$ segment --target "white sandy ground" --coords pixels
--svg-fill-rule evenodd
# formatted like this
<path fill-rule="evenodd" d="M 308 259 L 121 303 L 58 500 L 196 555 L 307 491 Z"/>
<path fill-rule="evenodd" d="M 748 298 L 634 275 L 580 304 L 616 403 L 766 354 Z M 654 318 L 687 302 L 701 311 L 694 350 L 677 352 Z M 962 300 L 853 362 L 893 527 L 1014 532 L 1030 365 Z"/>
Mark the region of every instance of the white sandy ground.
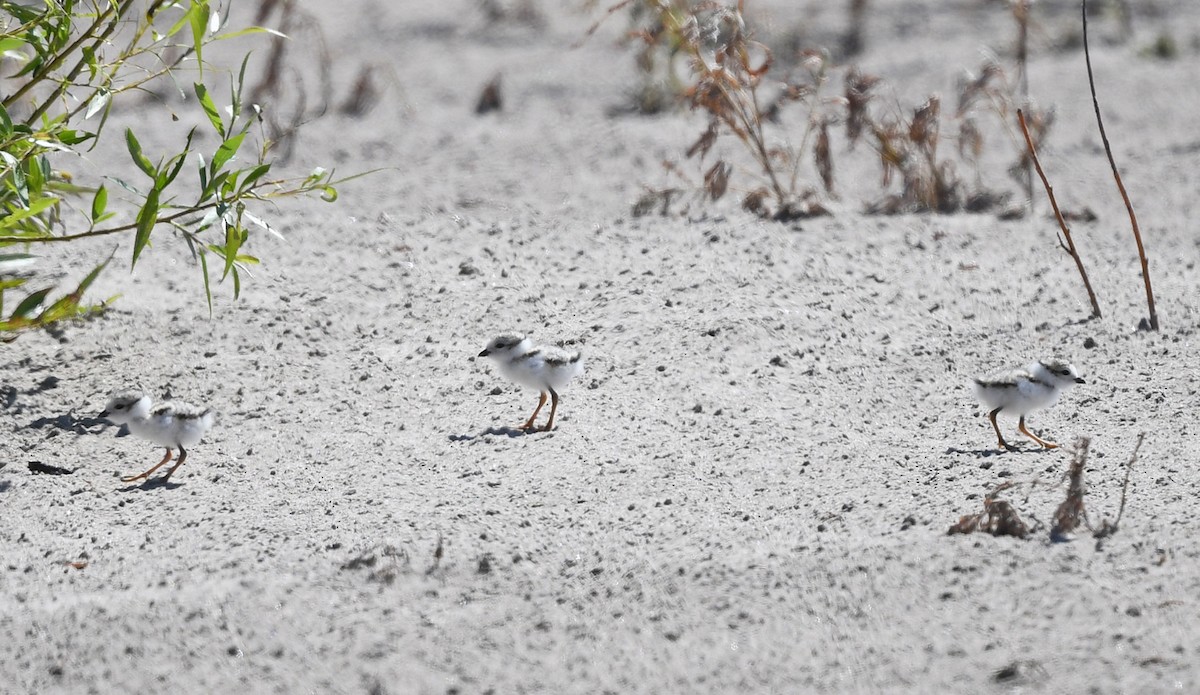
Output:
<path fill-rule="evenodd" d="M 629 51 L 615 44 L 624 16 L 572 51 L 590 17 L 543 2 L 543 27 L 486 22 L 474 2 L 352 2 L 318 8 L 340 95 L 364 62 L 392 66 L 395 86 L 364 119 L 331 114 L 303 130 L 290 170 L 391 168 L 346 187 L 337 206 L 313 201 L 266 211 L 287 241 L 257 234 L 251 246 L 265 261 L 236 304 L 222 285 L 211 320 L 200 297 L 197 267 L 165 229 L 131 276 L 123 264 L 104 275 L 94 295 L 125 294 L 105 318 L 0 346 L 0 693 L 233 692 L 323 693 L 940 692 L 1152 693 L 1200 691 L 1200 537 L 1195 334 L 1200 312 L 1195 213 L 1200 10 L 1184 2 L 1153 2 L 1136 19 L 1133 41 L 1101 44 L 1094 57 L 1114 146 L 1148 241 L 1163 331 L 1135 331 L 1145 309 L 1137 260 L 1092 121 L 1080 51 L 1051 52 L 1047 45 L 1071 30 L 1073 3 L 1044 2 L 1029 72 L 1033 92 L 1059 114 L 1043 156 L 1064 206 L 1094 208 L 1100 221 L 1075 228 L 1106 316 L 1091 322 L 1078 278 L 1045 217 L 1003 222 L 990 215 L 862 217 L 862 201 L 879 194 L 870 151 L 835 138 L 840 190 L 833 217 L 789 225 L 757 221 L 723 201 L 683 216 L 631 218 L 642 185 L 670 183 L 658 160 L 679 154 L 703 127 L 700 115 L 609 116 L 634 78 Z M 1124 464 L 1139 431 L 1147 433 L 1119 533 L 1105 542 L 945 535 L 998 482 L 1039 477 L 1045 484 L 1017 508 L 1045 523 L 1059 500 L 1064 451 L 1001 453 L 966 384 L 972 375 L 1054 353 L 1072 357 L 1089 381 L 1029 423 L 1049 438 L 1093 437 L 1086 502 L 1093 521 L 1116 515 Z M 998 2 L 875 2 L 863 67 L 886 76 L 906 110 L 936 88 L 951 102 L 955 76 L 1013 33 Z M 131 385 L 218 408 L 221 421 L 167 486 L 124 487 L 117 478 L 154 463 L 161 452 L 94 419 L 110 391 Z M 474 357 L 492 334 L 511 327 L 585 351 L 589 372 L 565 392 L 555 433 L 509 436 L 535 403 Z M 819 3 L 761 6 L 761 31 L 832 38 L 844 17 Z M 108 243 L 53 251 L 43 265 L 77 279 Z M 483 118 L 471 113 L 479 88 L 501 71 L 506 110 Z M 1155 61 L 1138 53 L 1164 30 L 1182 45 L 1178 61 Z M 993 132 L 989 184 L 1006 188 L 1007 138 Z M 64 477 L 29 473 L 33 461 L 75 469 Z M 164 152 L 174 135 L 146 131 L 143 143 Z M 144 118 L 126 111 L 109 123 L 110 135 Z M 123 158 L 120 139 L 92 156 Z M 176 105 L 187 126 L 193 107 Z"/>

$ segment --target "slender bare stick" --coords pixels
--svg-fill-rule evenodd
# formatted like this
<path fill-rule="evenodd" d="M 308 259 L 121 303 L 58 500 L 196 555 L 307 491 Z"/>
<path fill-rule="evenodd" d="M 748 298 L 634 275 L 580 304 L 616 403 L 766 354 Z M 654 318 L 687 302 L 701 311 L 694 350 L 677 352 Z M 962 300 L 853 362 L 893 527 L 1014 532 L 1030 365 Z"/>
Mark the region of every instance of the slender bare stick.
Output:
<path fill-rule="evenodd" d="M 1019 78 L 1018 82 L 1022 108 L 1030 107 L 1029 84 L 1027 67 L 1028 51 L 1028 28 L 1031 0 L 1018 0 L 1013 7 L 1013 12 L 1018 24 L 1017 59 Z M 1032 213 L 1033 183 L 1031 163 L 1026 161 L 1024 167 L 1024 184 L 1026 199 L 1030 201 L 1030 209 Z"/>
<path fill-rule="evenodd" d="M 1092 309 L 1092 318 L 1102 318 L 1101 311 L 1082 261 L 1079 255 L 1066 222 L 1058 206 L 1051 186 L 1040 164 L 1033 142 L 1029 133 L 1023 111 L 1019 108 L 1017 112 L 1018 120 L 1035 168 L 1042 181 L 1061 230 L 1060 245 L 1074 260 L 1088 295 Z"/>
<path fill-rule="evenodd" d="M 1128 462 L 1124 481 L 1119 509 L 1116 519 L 1112 525 L 1114 532 L 1119 525 L 1122 518 L 1126 503 L 1127 493 L 1131 475 L 1134 465 L 1138 459 L 1138 453 L 1145 437 L 1145 432 L 1141 432 L 1138 436 L 1135 446 Z"/>
<path fill-rule="evenodd" d="M 1103 123 L 1096 93 L 1088 43 L 1087 18 L 1087 0 L 1081 0 L 1084 48 L 1089 82 L 1096 118 L 1106 154 L 1117 186 L 1123 199 L 1128 212 L 1142 268 L 1142 272 L 1147 298 L 1150 326 L 1155 332 L 1160 329 L 1152 289 L 1147 259 L 1136 216 L 1116 165 Z"/>

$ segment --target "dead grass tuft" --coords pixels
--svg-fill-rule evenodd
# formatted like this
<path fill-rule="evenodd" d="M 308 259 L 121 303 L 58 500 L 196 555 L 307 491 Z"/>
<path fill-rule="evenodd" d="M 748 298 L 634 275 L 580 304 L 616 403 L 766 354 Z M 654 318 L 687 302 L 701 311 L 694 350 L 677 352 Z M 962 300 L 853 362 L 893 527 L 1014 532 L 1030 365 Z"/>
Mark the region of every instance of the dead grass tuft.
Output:
<path fill-rule="evenodd" d="M 1080 437 L 1071 446 L 1071 462 L 1067 472 L 1067 483 L 1064 500 L 1057 505 L 1052 518 L 1050 537 L 1051 541 L 1069 541 L 1080 528 L 1088 528 L 1096 539 L 1098 550 L 1102 541 L 1117 531 L 1125 508 L 1132 471 L 1146 433 L 1140 433 L 1126 467 L 1119 510 L 1115 521 L 1105 520 L 1098 529 L 1091 526 L 1084 503 L 1085 488 L 1084 475 L 1090 449 L 1090 437 Z M 1034 489 L 1042 484 L 1039 479 L 1023 481 L 1007 481 L 992 489 L 984 498 L 982 511 L 963 516 L 948 529 L 948 535 L 982 532 L 998 536 L 1004 535 L 1026 538 L 1040 527 L 1041 523 L 1027 524 L 1011 502 L 999 498 L 1000 492 L 1023 489 L 1027 492 L 1022 504 L 1027 504 Z"/>
<path fill-rule="evenodd" d="M 949 535 L 983 532 L 996 536 L 1012 536 L 1024 539 L 1030 534 L 1030 526 L 1023 521 L 1010 502 L 997 498 L 999 493 L 1013 486 L 1013 483 L 1004 483 L 994 489 L 985 496 L 983 503 L 983 510 L 979 513 L 962 516 L 958 522 L 950 527 L 948 531 Z"/>
<path fill-rule="evenodd" d="M 736 190 L 742 195 L 742 208 L 762 218 L 785 220 L 829 214 L 821 199 L 836 197 L 834 126 L 844 122 L 848 149 L 867 138 L 878 159 L 883 196 L 865 206 L 868 214 L 986 212 L 1007 206 L 1010 195 L 984 187 L 979 163 L 986 144 L 982 122 L 985 110 L 1016 141 L 1010 120 L 1019 103 L 1030 113 L 1031 136 L 1036 142 L 1045 137 L 1053 122 L 1053 113 L 1033 111 L 996 60 L 986 60 L 977 75 L 966 74 L 959 83 L 956 108 L 951 112 L 935 93 L 914 109 L 879 102 L 882 80 L 851 65 L 845 68 L 842 95 L 824 95 L 835 67 L 828 50 L 791 48 L 778 67 L 770 49 L 755 39 L 743 15 L 746 2 L 726 3 L 713 0 L 623 0 L 608 7 L 604 17 L 589 29 L 588 36 L 611 15 L 627 8 L 633 25 L 625 37 L 641 43 L 637 58 L 642 86 L 636 90 L 640 103 L 681 103 L 708 116 L 703 132 L 685 149 L 685 159 L 694 161 L 700 183 L 690 183 L 697 175 L 682 176 L 699 201 L 716 201 Z M 638 201 L 634 211 L 645 215 L 667 199 L 659 191 Z M 852 29 L 861 27 L 866 1 L 852 6 Z M 1013 172 L 1026 170 L 1031 162 L 1021 146 Z M 1022 31 L 1027 31 L 1028 7 L 1013 9 Z M 644 93 L 653 84 L 659 96 L 648 100 Z M 683 171 L 670 162 L 665 167 L 675 175 Z M 801 171 L 812 171 L 808 178 L 820 186 L 806 183 Z M 975 173 L 964 176 L 964 163 Z"/>
<path fill-rule="evenodd" d="M 484 86 L 477 101 L 475 108 L 475 114 L 482 115 L 494 111 L 498 111 L 502 109 L 503 103 L 501 92 L 501 75 L 497 74 Z"/>
<path fill-rule="evenodd" d="M 1085 491 L 1083 476 L 1090 446 L 1090 437 L 1082 437 L 1074 443 L 1072 450 L 1072 461 L 1068 471 L 1068 484 L 1066 497 L 1054 513 L 1051 534 L 1052 539 L 1063 539 L 1080 527 L 1089 525 L 1083 501 Z"/>
<path fill-rule="evenodd" d="M 332 59 L 319 23 L 314 16 L 302 10 L 297 0 L 260 0 L 255 24 L 259 26 L 274 26 L 280 34 L 272 38 L 265 69 L 250 91 L 249 101 L 256 104 L 268 103 L 276 105 L 275 109 L 262 112 L 270 140 L 278 158 L 285 163 L 293 153 L 295 135 L 303 124 L 323 116 L 327 111 L 332 99 Z M 289 49 L 298 45 L 312 47 L 314 54 L 299 59 L 306 64 L 299 68 L 289 56 Z M 312 95 L 316 95 L 315 106 L 309 103 Z M 313 75 L 317 81 L 314 85 L 308 77 Z"/>

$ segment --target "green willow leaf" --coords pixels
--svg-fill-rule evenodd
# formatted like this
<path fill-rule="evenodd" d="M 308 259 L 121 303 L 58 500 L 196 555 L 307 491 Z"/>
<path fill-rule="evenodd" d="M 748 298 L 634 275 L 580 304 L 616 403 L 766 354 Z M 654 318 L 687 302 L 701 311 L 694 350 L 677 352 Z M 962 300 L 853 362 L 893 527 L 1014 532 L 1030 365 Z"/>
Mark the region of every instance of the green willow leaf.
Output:
<path fill-rule="evenodd" d="M 209 274 L 206 258 L 206 254 L 201 248 L 199 255 L 204 287 L 210 319 L 213 313 L 212 297 Z"/>
<path fill-rule="evenodd" d="M 242 180 L 239 189 L 240 194 L 252 189 L 254 183 L 271 169 L 271 163 L 265 163 L 257 166 L 250 170 Z"/>
<path fill-rule="evenodd" d="M 94 223 L 99 222 L 104 215 L 107 207 L 108 193 L 105 186 L 101 185 L 96 191 L 92 202 L 91 211 L 91 221 Z"/>
<path fill-rule="evenodd" d="M 90 272 L 79 285 L 74 293 L 82 297 L 83 293 L 87 290 L 111 261 L 115 254 L 116 248 L 113 252 L 103 263 L 99 265 Z"/>
<path fill-rule="evenodd" d="M 193 0 L 192 5 L 187 14 L 189 20 L 197 62 L 197 66 L 202 78 L 204 65 L 202 54 L 205 36 L 211 11 L 208 4 L 208 0 Z"/>
<path fill-rule="evenodd" d="M 22 221 L 32 217 L 36 217 L 60 201 L 57 197 L 49 196 L 45 196 L 37 199 L 30 204 L 28 208 L 19 209 L 0 219 L 0 229 L 10 229 Z"/>
<path fill-rule="evenodd" d="M 10 316 L 10 320 L 24 318 L 40 305 L 42 304 L 46 297 L 53 288 L 44 288 L 29 295 L 19 303 Z"/>
<path fill-rule="evenodd" d="M 125 132 L 127 145 L 130 154 L 135 164 L 148 176 L 153 180 L 156 176 L 156 172 L 154 167 L 148 158 L 143 153 L 139 142 L 131 129 L 127 128 Z"/>
<path fill-rule="evenodd" d="M 209 121 L 223 140 L 226 138 L 226 131 L 218 110 L 211 98 L 205 85 L 198 82 L 194 84 L 194 90 Z"/>
<path fill-rule="evenodd" d="M 245 136 L 244 132 L 233 136 L 226 140 L 216 151 L 210 164 L 210 170 L 214 172 L 220 171 L 223 167 L 237 152 Z"/>
<path fill-rule="evenodd" d="M 156 188 L 162 190 L 167 188 L 175 179 L 178 175 L 190 151 L 191 144 L 195 133 L 194 126 L 189 132 L 187 136 L 183 151 L 173 157 L 163 168 L 166 169 L 170 166 L 170 171 L 166 171 L 160 172 L 156 178 Z"/>
<path fill-rule="evenodd" d="M 131 265 L 135 265 L 143 249 L 149 242 L 151 232 L 156 224 L 159 207 L 159 193 L 158 189 L 152 189 L 148 195 L 146 201 L 138 215 L 135 240 Z"/>

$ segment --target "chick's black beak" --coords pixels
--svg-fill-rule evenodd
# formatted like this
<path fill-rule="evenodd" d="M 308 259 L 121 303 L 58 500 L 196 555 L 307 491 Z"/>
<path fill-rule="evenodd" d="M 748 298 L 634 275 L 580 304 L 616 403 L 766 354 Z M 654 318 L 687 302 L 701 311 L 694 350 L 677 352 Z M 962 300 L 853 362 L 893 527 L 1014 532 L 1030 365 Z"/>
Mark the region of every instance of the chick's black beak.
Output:
<path fill-rule="evenodd" d="M 1075 383 L 1080 384 L 1084 384 L 1087 382 L 1082 377 L 1078 377 L 1075 379 Z"/>
<path fill-rule="evenodd" d="M 490 355 L 490 353 L 488 349 L 484 349 L 484 350 L 480 352 L 478 356 L 481 357 L 485 357 Z"/>
<path fill-rule="evenodd" d="M 105 418 L 109 417 L 110 413 L 108 410 L 103 410 L 105 411 L 100 412 L 98 416 L 100 418 Z"/>

